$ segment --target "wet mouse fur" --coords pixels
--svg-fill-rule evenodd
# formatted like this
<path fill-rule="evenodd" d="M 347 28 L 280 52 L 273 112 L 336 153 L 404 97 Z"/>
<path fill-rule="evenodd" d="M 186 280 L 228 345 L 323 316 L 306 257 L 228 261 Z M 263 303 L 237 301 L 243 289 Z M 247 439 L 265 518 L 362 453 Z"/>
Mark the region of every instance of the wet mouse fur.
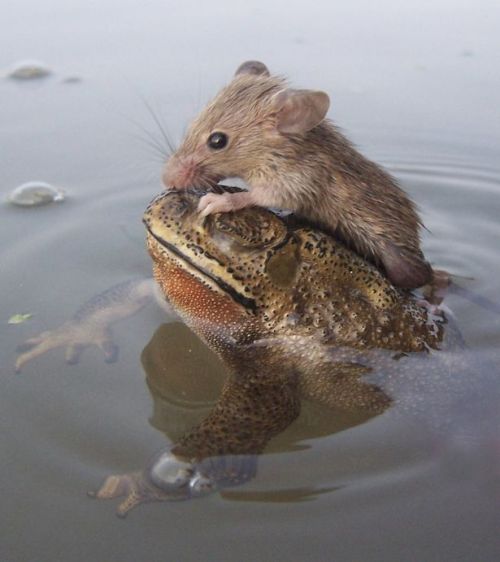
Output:
<path fill-rule="evenodd" d="M 290 89 L 283 77 L 271 76 L 265 64 L 255 61 L 247 61 L 238 68 L 233 79 L 205 108 L 192 123 L 180 147 L 167 161 L 163 175 L 163 183 L 170 188 L 182 189 L 194 186 L 208 186 L 228 177 L 239 177 L 247 183 L 249 192 L 226 194 L 209 193 L 200 200 L 200 212 L 205 215 L 235 210 L 252 205 L 277 207 L 289 209 L 333 232 L 349 246 L 384 269 L 389 279 L 397 286 L 409 289 L 421 286 L 432 280 L 432 270 L 421 252 L 419 233 L 421 222 L 412 201 L 385 170 L 359 153 L 349 141 L 326 116 L 330 103 L 328 95 L 320 91 Z"/>

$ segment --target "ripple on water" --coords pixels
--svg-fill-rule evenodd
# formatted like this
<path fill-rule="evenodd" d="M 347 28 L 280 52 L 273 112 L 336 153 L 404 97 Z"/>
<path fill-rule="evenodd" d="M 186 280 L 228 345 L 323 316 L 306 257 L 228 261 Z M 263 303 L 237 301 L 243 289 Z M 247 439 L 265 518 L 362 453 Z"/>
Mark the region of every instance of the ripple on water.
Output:
<path fill-rule="evenodd" d="M 500 225 L 498 218 L 500 211 L 500 169 L 490 165 L 481 165 L 462 156 L 459 162 L 445 158 L 441 161 L 435 158 L 417 161 L 399 160 L 388 161 L 385 165 L 400 181 L 404 188 L 408 190 L 420 209 L 426 229 L 423 232 L 424 249 L 434 263 L 452 263 L 459 268 L 454 273 L 477 276 L 477 271 L 497 257 L 497 245 L 495 241 L 500 235 Z"/>
<path fill-rule="evenodd" d="M 423 162 L 419 163 L 411 162 L 393 162 L 386 165 L 395 175 L 404 178 L 416 178 L 423 179 L 427 178 L 431 185 L 441 185 L 453 187 L 454 193 L 458 190 L 463 191 L 470 191 L 479 188 L 485 194 L 487 193 L 496 194 L 500 193 L 500 170 L 492 167 L 478 166 L 474 164 L 465 162 L 455 163 Z"/>
<path fill-rule="evenodd" d="M 475 155 L 469 154 L 463 149 L 457 150 L 457 156 L 429 154 L 413 161 L 402 159 L 386 159 L 385 167 L 399 179 L 401 184 L 417 204 L 425 226 L 422 234 L 424 253 L 435 268 L 446 270 L 459 277 L 456 282 L 471 292 L 471 300 L 451 295 L 446 301 L 457 316 L 461 327 L 466 333 L 466 340 L 472 345 L 487 349 L 496 336 L 500 319 L 493 306 L 489 307 L 480 306 L 474 296 L 484 297 L 494 303 L 499 301 L 500 262 L 498 252 L 498 240 L 500 236 L 500 169 L 490 160 L 483 161 Z"/>

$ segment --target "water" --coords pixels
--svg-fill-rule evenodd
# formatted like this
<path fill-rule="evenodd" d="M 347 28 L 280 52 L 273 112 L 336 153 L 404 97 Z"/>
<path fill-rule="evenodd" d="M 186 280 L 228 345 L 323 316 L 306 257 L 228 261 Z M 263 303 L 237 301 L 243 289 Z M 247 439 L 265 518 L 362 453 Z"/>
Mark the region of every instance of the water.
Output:
<path fill-rule="evenodd" d="M 45 63 L 54 73 L 41 81 L 0 81 L 1 158 L 0 179 L 2 198 L 21 183 L 37 180 L 64 187 L 68 199 L 63 204 L 24 209 L 1 204 L 1 349 L 2 493 L 0 559 L 10 562 L 33 560 L 200 560 L 498 560 L 498 456 L 496 383 L 500 317 L 454 295 L 447 300 L 474 354 L 490 356 L 490 368 L 470 374 L 485 401 L 455 404 L 447 413 L 453 431 L 427 441 L 410 421 L 384 414 L 360 425 L 360 420 L 331 420 L 326 413 L 312 407 L 260 461 L 258 476 L 248 487 L 192 502 L 142 506 L 124 522 L 113 517 L 114 504 L 90 502 L 84 494 L 109 474 L 138 469 L 166 442 L 161 430 L 182 431 L 184 403 L 169 406 L 151 398 L 141 367 L 141 352 L 165 316 L 152 306 L 114 330 L 120 349 L 120 361 L 108 366 L 96 349 L 86 351 L 79 365 L 67 366 L 60 349 L 38 359 L 17 376 L 12 371 L 18 342 L 64 322 L 83 301 L 115 283 L 147 274 L 151 264 L 143 246 L 142 210 L 159 189 L 160 164 L 137 123 L 159 135 L 143 101 L 145 97 L 178 141 L 188 120 L 248 57 L 264 60 L 272 70 L 288 74 L 297 86 L 323 88 L 332 95 L 331 115 L 366 154 L 389 167 L 418 204 L 425 224 L 424 249 L 432 263 L 473 280 L 465 286 L 494 301 L 500 301 L 500 263 L 498 259 L 500 168 L 499 72 L 498 3 L 417 2 L 409 6 L 387 0 L 375 4 L 362 0 L 339 4 L 322 2 L 307 6 L 297 2 L 213 2 L 209 4 L 152 2 L 66 3 L 55 1 L 10 3 L 3 9 L 0 67 L 7 68 L 18 60 L 35 59 Z M 208 385 L 190 402 L 199 416 L 215 391 Z M 32 313 L 34 317 L 15 327 L 6 322 L 15 313 Z M 81 82 L 65 83 L 67 77 L 81 77 Z"/>

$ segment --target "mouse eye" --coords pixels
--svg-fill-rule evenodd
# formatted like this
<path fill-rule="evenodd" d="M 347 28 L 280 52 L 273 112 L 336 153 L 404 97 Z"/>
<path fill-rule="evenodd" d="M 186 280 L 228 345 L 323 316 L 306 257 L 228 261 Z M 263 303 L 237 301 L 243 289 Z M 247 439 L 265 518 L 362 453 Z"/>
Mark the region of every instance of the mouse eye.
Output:
<path fill-rule="evenodd" d="M 228 138 L 226 134 L 221 132 L 213 132 L 208 138 L 207 144 L 211 148 L 215 150 L 219 150 L 224 148 L 228 142 Z"/>

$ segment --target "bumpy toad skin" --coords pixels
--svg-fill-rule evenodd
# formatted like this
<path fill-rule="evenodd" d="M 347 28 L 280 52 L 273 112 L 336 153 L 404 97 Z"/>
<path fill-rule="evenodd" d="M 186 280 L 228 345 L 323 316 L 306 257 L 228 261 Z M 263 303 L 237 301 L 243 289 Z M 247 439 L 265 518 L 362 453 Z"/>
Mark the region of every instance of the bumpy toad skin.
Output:
<path fill-rule="evenodd" d="M 217 403 L 207 418 L 178 440 L 171 449 L 143 473 L 110 477 L 96 494 L 100 499 L 126 495 L 118 511 L 123 515 L 138 503 L 191 498 L 246 481 L 255 473 L 255 455 L 261 453 L 269 440 L 282 431 L 299 415 L 301 397 L 308 397 L 330 406 L 382 413 L 392 401 L 378 386 L 363 379 L 366 374 L 388 373 L 405 369 L 402 358 L 438 349 L 443 339 L 443 316 L 431 317 L 429 311 L 416 304 L 412 296 L 393 287 L 378 271 L 329 236 L 317 230 L 288 222 L 261 208 L 246 209 L 236 213 L 203 216 L 196 211 L 201 193 L 193 191 L 164 193 L 149 205 L 144 217 L 155 278 L 169 303 L 191 329 L 223 359 L 231 373 Z M 429 368 L 425 360 L 420 369 Z"/>
<path fill-rule="evenodd" d="M 393 287 L 377 269 L 323 232 L 257 207 L 230 213 L 202 216 L 197 210 L 202 191 L 165 192 L 151 203 L 144 215 L 149 251 L 153 260 L 154 276 L 171 308 L 223 361 L 231 373 L 218 401 L 208 417 L 181 438 L 142 472 L 110 477 L 94 495 L 100 499 L 126 495 L 117 512 L 122 516 L 140 502 L 184 499 L 201 496 L 223 487 L 243 483 L 255 474 L 255 456 L 262 452 L 270 439 L 282 431 L 298 416 L 302 397 L 311 398 L 332 407 L 382 413 L 392 401 L 379 387 L 377 376 L 430 369 L 431 353 L 444 345 L 444 318 L 418 305 L 413 296 Z M 129 297 L 137 292 L 144 300 L 144 281 L 141 290 L 127 289 Z M 71 334 L 71 324 L 64 333 Z M 417 365 L 412 358 L 421 358 Z"/>
<path fill-rule="evenodd" d="M 260 208 L 244 209 L 236 213 L 217 214 L 204 217 L 195 211 L 200 194 L 193 192 L 170 192 L 157 198 L 146 211 L 144 220 L 148 233 L 148 247 L 154 263 L 154 275 L 171 304 L 195 332 L 227 359 L 233 357 L 234 349 L 226 344 L 229 340 L 240 345 L 267 339 L 313 338 L 321 344 L 358 349 L 382 348 L 402 352 L 416 352 L 438 347 L 443 335 L 441 324 L 432 322 L 427 311 L 417 304 L 412 296 L 395 288 L 372 266 L 326 234 L 306 226 L 288 223 L 271 212 Z"/>

